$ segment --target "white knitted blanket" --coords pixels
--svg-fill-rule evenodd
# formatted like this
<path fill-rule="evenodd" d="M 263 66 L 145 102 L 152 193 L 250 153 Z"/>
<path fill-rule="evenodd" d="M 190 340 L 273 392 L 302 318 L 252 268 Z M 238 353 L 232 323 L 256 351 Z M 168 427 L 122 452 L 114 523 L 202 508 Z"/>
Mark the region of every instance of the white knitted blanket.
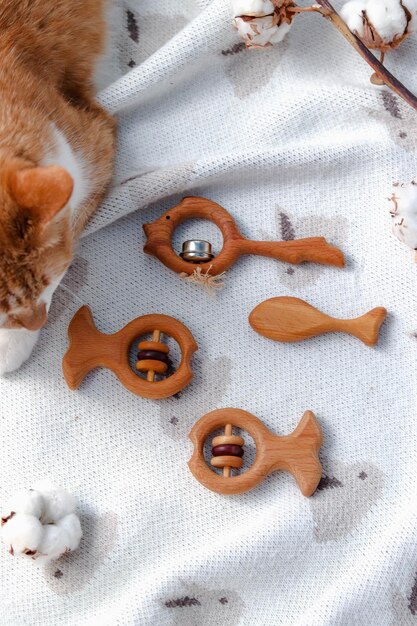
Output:
<path fill-rule="evenodd" d="M 315 15 L 300 16 L 286 39 L 273 49 L 245 51 L 232 27 L 228 0 L 118 0 L 111 16 L 113 53 L 105 68 L 109 84 L 100 99 L 118 117 L 120 130 L 117 171 L 113 190 L 89 226 L 72 267 L 55 297 L 49 323 L 31 360 L 20 371 L 1 380 L 0 499 L 47 476 L 78 496 L 84 535 L 79 551 L 43 569 L 0 550 L 0 621 L 1 625 L 200 626 L 393 626 L 417 624 L 417 456 L 416 383 L 417 325 L 416 270 L 410 251 L 390 236 L 389 197 L 393 180 L 410 180 L 417 172 L 417 120 L 414 112 L 388 91 L 369 85 L 369 69 L 327 22 Z M 261 257 L 244 257 L 227 273 L 225 289 L 213 299 L 198 287 L 185 283 L 155 259 L 144 255 L 142 225 L 178 203 L 183 195 L 202 195 L 217 201 L 233 214 L 245 235 L 256 240 L 323 235 L 346 252 L 346 270 L 313 266 L 294 267 Z M 315 411 L 324 431 L 322 458 L 325 475 L 315 496 L 304 499 L 290 475 L 278 472 L 245 496 L 224 497 L 204 489 L 186 467 L 192 448 L 187 436 L 191 426 L 205 413 L 219 407 L 240 407 L 260 417 L 275 434 L 289 434 L 307 408 Z M 156 312 L 175 316 L 190 328 L 200 347 L 194 360 L 195 380 L 177 397 L 156 402 L 131 395 L 108 370 L 96 370 L 75 393 L 67 388 L 61 372 L 68 323 L 78 308 L 89 303 L 101 331 L 114 332 L 139 315 Z M 298 344 L 278 344 L 256 335 L 248 325 L 248 314 L 261 300 L 278 295 L 299 296 L 336 317 L 354 317 L 378 305 L 390 311 L 377 347 L 371 349 L 348 335 L 329 335 Z M 392 71 L 417 92 L 416 39 L 410 39 L 387 60 Z M 177 246 L 190 235 L 211 240 L 218 251 L 222 241 L 213 225 L 199 222 L 181 227 L 176 235 Z"/>

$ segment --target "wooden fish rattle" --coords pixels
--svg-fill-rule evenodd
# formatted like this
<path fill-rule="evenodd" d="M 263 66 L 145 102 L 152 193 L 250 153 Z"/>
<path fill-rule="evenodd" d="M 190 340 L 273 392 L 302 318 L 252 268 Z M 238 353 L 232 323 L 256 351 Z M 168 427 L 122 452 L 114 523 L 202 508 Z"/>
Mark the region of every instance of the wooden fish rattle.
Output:
<path fill-rule="evenodd" d="M 156 257 L 167 267 L 177 273 L 194 274 L 196 261 L 201 269 L 214 277 L 229 269 L 241 255 L 251 254 L 269 257 L 293 264 L 299 264 L 306 261 L 340 267 L 344 267 L 344 255 L 338 248 L 327 243 L 326 238 L 316 237 L 296 240 L 275 242 L 249 241 L 241 235 L 232 217 L 223 207 L 208 199 L 200 197 L 185 197 L 181 203 L 167 212 L 154 222 L 143 226 L 147 239 L 144 249 L 145 252 Z M 172 237 L 177 226 L 186 220 L 195 218 L 207 219 L 214 222 L 222 232 L 224 243 L 221 251 L 214 259 L 207 241 L 186 242 L 182 257 L 177 255 L 172 246 Z"/>
<path fill-rule="evenodd" d="M 344 320 L 331 317 L 323 313 L 303 300 L 292 297 L 275 297 L 261 303 L 253 309 L 249 317 L 249 323 L 256 332 L 264 336 L 279 342 L 294 342 L 331 332 L 343 332 L 353 335 L 369 346 L 375 345 L 378 341 L 380 328 L 386 317 L 387 313 L 386 309 L 382 307 L 375 308 L 367 313 L 355 319 Z"/>
<path fill-rule="evenodd" d="M 78 388 L 87 374 L 96 367 L 104 367 L 113 371 L 125 387 L 133 393 L 146 398 L 157 399 L 169 397 L 180 391 L 189 384 L 193 376 L 190 363 L 193 354 L 198 347 L 190 331 L 179 321 L 166 315 L 152 314 L 140 317 L 132 321 L 119 331 L 111 335 L 101 333 L 95 326 L 90 308 L 84 305 L 77 312 L 70 323 L 68 330 L 69 347 L 63 359 L 63 371 L 66 382 L 71 389 Z M 168 357 L 169 347 L 160 341 L 161 333 L 171 336 L 177 341 L 181 350 L 181 362 L 176 372 L 164 380 L 154 381 L 155 374 L 164 375 L 171 364 Z M 146 380 L 132 371 L 129 361 L 129 349 L 136 339 L 152 331 L 152 340 L 139 343 L 139 351 L 136 369 L 140 372 L 148 374 Z"/>
<path fill-rule="evenodd" d="M 303 495 L 308 496 L 313 494 L 322 476 L 322 468 L 318 455 L 322 442 L 322 434 L 320 426 L 314 414 L 310 411 L 306 411 L 295 430 L 289 435 L 281 437 L 273 434 L 257 417 L 243 410 L 234 408 L 217 409 L 205 415 L 194 425 L 189 436 L 194 445 L 194 451 L 188 465 L 195 478 L 208 489 L 226 495 L 243 493 L 252 489 L 261 482 L 271 473 L 277 470 L 285 470 L 294 477 Z M 231 468 L 237 469 L 242 466 L 243 446 L 244 442 L 243 438 L 232 434 L 233 426 L 248 431 L 256 445 L 256 456 L 253 465 L 245 472 L 238 476 L 231 476 Z M 213 472 L 208 466 L 204 456 L 205 442 L 212 432 L 224 426 L 226 434 L 214 438 L 212 442 L 212 454 L 211 465 L 216 468 L 223 468 L 223 476 Z"/>

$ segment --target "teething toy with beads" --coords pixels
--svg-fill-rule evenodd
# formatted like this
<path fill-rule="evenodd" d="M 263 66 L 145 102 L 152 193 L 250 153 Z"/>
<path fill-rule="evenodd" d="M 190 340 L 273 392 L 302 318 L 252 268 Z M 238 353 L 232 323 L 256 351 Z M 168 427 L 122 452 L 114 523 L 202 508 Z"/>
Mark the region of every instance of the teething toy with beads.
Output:
<path fill-rule="evenodd" d="M 310 411 L 306 411 L 295 430 L 289 436 L 275 436 L 257 417 L 241 409 L 227 408 L 216 410 L 203 416 L 193 427 L 189 436 L 194 445 L 194 452 L 188 464 L 195 478 L 208 489 L 226 495 L 243 493 L 250 490 L 263 481 L 266 476 L 279 469 L 284 470 L 293 475 L 303 495 L 310 496 L 315 492 L 322 475 L 322 469 L 318 454 L 322 441 L 322 434 L 320 426 L 314 414 Z M 248 432 L 254 440 L 256 447 L 256 456 L 253 465 L 245 472 L 237 476 L 232 476 L 232 469 L 240 469 L 243 464 L 242 458 L 244 441 L 242 437 L 233 435 L 233 426 Z M 213 467 L 223 469 L 223 475 L 219 475 L 209 468 L 204 455 L 205 442 L 212 432 L 224 426 L 225 434 L 214 438 L 212 442 L 212 458 L 210 462 Z"/>
<path fill-rule="evenodd" d="M 190 363 L 193 354 L 198 347 L 190 331 L 179 321 L 166 315 L 152 314 L 140 317 L 132 321 L 119 331 L 111 335 L 101 333 L 95 326 L 90 308 L 84 305 L 75 315 L 70 323 L 68 331 L 69 347 L 63 359 L 63 371 L 66 382 L 71 389 L 78 388 L 88 373 L 98 367 L 104 367 L 113 371 L 125 387 L 133 393 L 146 398 L 157 399 L 169 397 L 177 393 L 189 384 L 193 376 Z M 181 351 L 181 361 L 177 370 L 163 380 L 155 380 L 155 374 L 166 375 L 171 364 L 168 357 L 169 347 L 160 340 L 162 332 L 177 341 Z M 129 362 L 129 350 L 136 338 L 153 332 L 151 341 L 143 341 L 138 344 L 139 351 L 136 366 L 137 372 L 146 373 L 146 379 L 134 373 Z"/>
<path fill-rule="evenodd" d="M 168 268 L 179 274 L 192 275 L 195 271 L 198 262 L 199 271 L 208 273 L 212 276 L 218 276 L 231 267 L 241 255 L 251 254 L 270 257 L 293 264 L 299 264 L 306 261 L 340 267 L 344 267 L 344 255 L 338 248 L 327 243 L 324 237 L 314 237 L 296 240 L 274 242 L 270 241 L 250 241 L 241 235 L 233 218 L 223 207 L 208 199 L 200 197 L 185 197 L 180 204 L 169 210 L 154 222 L 143 226 L 147 239 L 143 251 L 156 257 Z M 172 236 L 177 226 L 186 220 L 194 218 L 206 219 L 214 222 L 222 232 L 224 243 L 221 251 L 214 259 L 211 250 L 209 242 L 193 240 L 184 243 L 183 252 L 178 256 L 172 245 Z"/>

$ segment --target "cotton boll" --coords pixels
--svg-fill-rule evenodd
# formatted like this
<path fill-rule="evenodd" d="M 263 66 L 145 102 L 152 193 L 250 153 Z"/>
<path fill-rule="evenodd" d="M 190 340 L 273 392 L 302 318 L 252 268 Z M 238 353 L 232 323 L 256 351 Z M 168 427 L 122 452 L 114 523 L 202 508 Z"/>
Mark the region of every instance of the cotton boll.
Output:
<path fill-rule="evenodd" d="M 43 527 L 43 536 L 38 549 L 40 554 L 38 558 L 39 562 L 45 562 L 58 559 L 69 549 L 68 545 L 70 541 L 68 534 L 65 529 L 60 528 L 54 524 L 50 524 Z"/>
<path fill-rule="evenodd" d="M 59 488 L 48 482 L 42 482 L 36 486 L 38 491 L 43 495 L 44 501 L 44 508 L 41 519 L 44 524 L 52 523 L 56 522 L 68 514 L 75 512 L 76 508 L 76 500 L 72 495 L 66 491 Z"/>
<path fill-rule="evenodd" d="M 248 16 L 263 16 L 272 14 L 274 11 L 274 7 L 273 3 L 269 0 L 232 0 L 232 8 L 234 17 L 243 15 Z"/>
<path fill-rule="evenodd" d="M 62 490 L 51 493 L 45 500 L 45 505 L 44 512 L 41 519 L 43 523 L 53 523 L 58 521 L 65 516 L 75 511 L 76 507 L 76 502 L 74 497 L 67 492 Z"/>
<path fill-rule="evenodd" d="M 72 551 L 78 548 L 80 541 L 82 537 L 82 531 L 80 521 L 77 515 L 73 514 L 69 514 L 57 522 L 56 526 L 67 534 L 68 539 L 67 542 L 67 549 Z"/>
<path fill-rule="evenodd" d="M 366 11 L 367 18 L 385 43 L 390 43 L 395 39 L 403 36 L 407 28 L 407 18 L 404 8 L 399 0 L 368 0 Z"/>
<path fill-rule="evenodd" d="M 22 554 L 27 551 L 36 552 L 41 541 L 43 533 L 43 528 L 38 518 L 31 515 L 16 513 L 2 527 L 1 533 L 4 543 L 9 547 L 12 554 Z"/>
<path fill-rule="evenodd" d="M 2 527 L 1 532 L 2 538 L 12 554 L 21 554 L 38 561 L 48 561 L 56 559 L 66 552 L 78 548 L 82 535 L 81 525 L 79 519 L 75 513 L 76 503 L 75 499 L 72 495 L 48 482 L 42 482 L 35 491 L 26 490 L 19 492 L 11 499 L 8 513 L 2 517 Z"/>
<path fill-rule="evenodd" d="M 273 44 L 278 43 L 282 41 L 289 31 L 291 27 L 291 24 L 285 23 L 285 22 L 280 25 L 279 26 L 271 36 L 269 41 Z"/>
<path fill-rule="evenodd" d="M 405 38 L 417 29 L 417 0 L 351 0 L 343 6 L 340 13 L 350 30 L 359 36 L 370 49 L 378 49 L 384 52 L 397 46 Z"/>
<path fill-rule="evenodd" d="M 277 24 L 274 16 L 264 16 L 266 17 L 248 19 L 237 17 L 234 23 L 239 33 L 245 42 L 247 47 L 264 47 L 282 41 L 290 29 L 291 24 L 284 22 Z"/>
<path fill-rule="evenodd" d="M 393 221 L 392 229 L 394 236 L 404 243 L 412 249 L 417 251 L 417 181 L 410 183 L 397 186 L 391 199 L 393 203 L 391 210 Z"/>
<path fill-rule="evenodd" d="M 38 550 L 40 554 L 38 558 L 39 562 L 44 562 L 57 559 L 67 552 L 76 550 L 79 546 L 82 535 L 81 525 L 78 516 L 72 513 L 64 517 L 55 524 L 48 524 L 43 527 L 43 535 Z"/>
<path fill-rule="evenodd" d="M 2 515 L 2 519 L 6 519 L 12 512 L 18 513 L 22 513 L 35 516 L 39 519 L 41 516 L 43 511 L 44 503 L 42 495 L 38 491 L 32 490 L 22 489 L 15 494 L 10 500 Z"/>
<path fill-rule="evenodd" d="M 340 14 L 342 18 L 352 32 L 356 34 L 360 37 L 364 37 L 364 28 L 363 13 L 366 9 L 366 0 L 351 0 L 344 5 L 341 9 Z"/>
<path fill-rule="evenodd" d="M 234 25 L 237 30 L 244 41 L 247 47 L 265 47 L 282 41 L 290 29 L 291 24 L 295 14 L 292 11 L 295 5 L 293 0 L 284 0 L 269 2 L 269 0 L 235 0 L 234 5 Z"/>

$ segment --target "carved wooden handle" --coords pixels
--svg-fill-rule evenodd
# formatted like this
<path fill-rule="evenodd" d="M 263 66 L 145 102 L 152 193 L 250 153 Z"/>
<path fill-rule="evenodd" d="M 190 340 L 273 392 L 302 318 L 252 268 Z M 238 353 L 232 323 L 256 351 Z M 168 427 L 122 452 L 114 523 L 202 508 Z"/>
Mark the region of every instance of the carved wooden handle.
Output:
<path fill-rule="evenodd" d="M 271 433 L 259 419 L 250 413 L 239 409 L 229 408 L 216 410 L 201 418 L 192 429 L 189 436 L 194 445 L 194 451 L 189 463 L 190 470 L 198 481 L 210 490 L 226 495 L 243 493 L 253 488 L 272 472 L 280 469 L 292 473 L 303 495 L 308 496 L 313 494 L 321 478 L 322 470 L 318 455 L 322 442 L 322 432 L 319 424 L 312 411 L 306 411 L 295 430 L 289 435 L 281 437 Z M 213 431 L 223 427 L 228 424 L 247 431 L 252 437 L 256 445 L 256 456 L 253 465 L 243 474 L 232 477 L 216 474 L 208 467 L 204 455 L 204 447 L 206 440 Z M 226 440 L 228 437 L 217 437 L 216 440 Z M 238 442 L 240 437 L 231 437 Z"/>
<path fill-rule="evenodd" d="M 344 259 L 343 254 L 338 248 L 327 243 L 325 237 L 310 237 L 312 238 L 297 239 L 288 241 L 276 242 L 243 240 L 241 244 L 242 248 L 241 254 L 251 254 L 273 258 L 285 262 L 293 264 L 299 264 L 305 262 L 310 262 L 319 264 L 332 265 L 338 267 L 344 267 Z"/>
<path fill-rule="evenodd" d="M 209 199 L 198 197 L 187 197 L 177 206 L 169 210 L 156 221 L 143 226 L 147 239 L 143 251 L 158 258 L 164 265 L 177 273 L 193 274 L 196 265 L 184 260 L 175 253 L 172 244 L 173 232 L 179 224 L 188 219 L 200 218 L 212 221 L 219 227 L 223 236 L 223 247 L 220 253 L 209 262 L 198 264 L 203 272 L 208 272 L 213 276 L 218 275 L 230 268 L 239 257 L 246 254 L 252 254 L 270 257 L 290 263 L 297 264 L 307 261 L 340 267 L 344 267 L 344 255 L 337 247 L 331 245 L 322 237 L 316 237 L 297 240 L 278 242 L 261 242 L 248 240 L 241 235 L 233 218 L 224 208 Z"/>

